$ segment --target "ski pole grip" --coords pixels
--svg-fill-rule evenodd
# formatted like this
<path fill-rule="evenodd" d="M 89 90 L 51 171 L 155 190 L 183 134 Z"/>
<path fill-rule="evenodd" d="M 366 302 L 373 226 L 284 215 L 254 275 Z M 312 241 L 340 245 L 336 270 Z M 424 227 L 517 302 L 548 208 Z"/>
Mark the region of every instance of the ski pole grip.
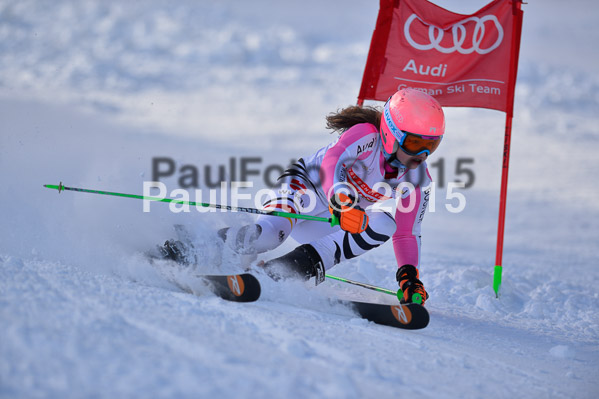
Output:
<path fill-rule="evenodd" d="M 334 214 L 331 214 L 331 218 L 329 219 L 330 221 L 330 225 L 333 227 L 339 225 L 340 225 L 340 221 L 339 217 Z"/>

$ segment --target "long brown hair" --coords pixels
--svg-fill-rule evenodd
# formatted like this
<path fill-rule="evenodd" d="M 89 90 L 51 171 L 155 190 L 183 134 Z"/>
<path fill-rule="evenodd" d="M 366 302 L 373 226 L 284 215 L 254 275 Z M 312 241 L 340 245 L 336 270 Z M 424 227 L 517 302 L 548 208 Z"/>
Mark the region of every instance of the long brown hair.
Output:
<path fill-rule="evenodd" d="M 329 114 L 326 118 L 327 123 L 325 127 L 341 134 L 353 126 L 362 123 L 370 123 L 379 128 L 382 114 L 380 110 L 371 106 L 362 107 L 358 106 L 350 106 L 333 113 Z"/>

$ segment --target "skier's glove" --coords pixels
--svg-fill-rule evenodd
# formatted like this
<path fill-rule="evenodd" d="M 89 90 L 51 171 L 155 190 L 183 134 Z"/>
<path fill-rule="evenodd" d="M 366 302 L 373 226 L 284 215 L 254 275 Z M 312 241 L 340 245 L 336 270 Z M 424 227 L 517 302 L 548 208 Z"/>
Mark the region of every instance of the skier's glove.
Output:
<path fill-rule="evenodd" d="M 368 227 L 368 217 L 363 209 L 356 204 L 356 200 L 352 197 L 341 193 L 337 193 L 331 198 L 329 204 L 329 210 L 334 216 L 338 218 L 341 229 L 350 233 L 355 234 L 363 232 Z"/>
<path fill-rule="evenodd" d="M 400 292 L 398 292 L 398 298 L 402 304 L 415 302 L 423 304 L 428 299 L 428 295 L 422 283 L 419 279 L 419 273 L 417 267 L 407 264 L 399 268 L 396 274 L 396 278 L 400 287 Z"/>

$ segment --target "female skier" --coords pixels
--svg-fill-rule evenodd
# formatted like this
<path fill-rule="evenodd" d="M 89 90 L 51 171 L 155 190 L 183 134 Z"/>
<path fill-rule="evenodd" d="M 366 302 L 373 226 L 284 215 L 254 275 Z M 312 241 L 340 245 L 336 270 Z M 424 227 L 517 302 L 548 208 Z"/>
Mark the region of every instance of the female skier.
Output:
<path fill-rule="evenodd" d="M 321 222 L 260 215 L 255 224 L 219 230 L 219 236 L 239 254 L 254 255 L 275 249 L 290 236 L 302 244 L 287 254 L 260 264 L 274 279 L 287 278 L 316 279 L 317 284 L 324 280 L 325 271 L 342 261 L 353 258 L 379 246 L 392 237 L 393 245 L 398 267 L 396 278 L 403 293 L 402 303 L 411 302 L 413 293 L 421 294 L 423 304 L 428 296 L 419 278 L 420 248 L 420 228 L 428 202 L 431 179 L 425 161 L 439 146 L 445 129 L 444 114 L 440 104 L 431 96 L 415 89 L 401 89 L 386 102 L 382 113 L 375 108 L 351 106 L 327 117 L 327 127 L 341 133 L 337 140 L 308 157 L 299 160 L 281 176 L 283 183 L 276 196 L 264 204 L 265 209 L 328 217 L 332 214 L 339 219 L 341 225 L 333 227 Z M 165 257 L 181 261 L 182 252 L 175 241 L 167 241 L 161 251 Z M 394 216 L 385 210 L 381 203 L 394 198 L 397 204 Z"/>

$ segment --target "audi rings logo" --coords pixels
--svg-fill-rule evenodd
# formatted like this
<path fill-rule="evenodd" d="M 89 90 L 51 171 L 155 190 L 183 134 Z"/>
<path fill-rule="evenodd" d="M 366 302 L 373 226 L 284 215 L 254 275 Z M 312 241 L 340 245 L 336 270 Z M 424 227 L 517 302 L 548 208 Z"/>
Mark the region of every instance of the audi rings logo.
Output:
<path fill-rule="evenodd" d="M 477 17 L 471 17 L 463 20 L 453 25 L 451 29 L 453 42 L 453 46 L 444 48 L 441 44 L 444 38 L 445 32 L 441 28 L 427 24 L 419 18 L 416 14 L 412 14 L 406 21 L 404 27 L 404 34 L 406 39 L 413 48 L 420 50 L 426 50 L 435 49 L 442 53 L 448 54 L 457 51 L 462 54 L 468 54 L 475 52 L 482 55 L 489 53 L 499 47 L 504 37 L 504 32 L 502 26 L 495 15 L 487 15 L 481 18 Z M 410 31 L 411 24 L 416 18 L 424 24 L 429 26 L 428 33 L 429 44 L 421 44 L 416 42 L 412 37 Z M 485 41 L 485 35 L 493 34 L 497 34 L 497 38 L 493 44 L 487 48 L 481 48 L 481 44 Z M 468 36 L 466 25 L 469 22 L 474 22 L 474 30 L 472 33 L 472 43 L 465 43 Z M 492 21 L 494 28 L 489 30 L 485 22 Z"/>

